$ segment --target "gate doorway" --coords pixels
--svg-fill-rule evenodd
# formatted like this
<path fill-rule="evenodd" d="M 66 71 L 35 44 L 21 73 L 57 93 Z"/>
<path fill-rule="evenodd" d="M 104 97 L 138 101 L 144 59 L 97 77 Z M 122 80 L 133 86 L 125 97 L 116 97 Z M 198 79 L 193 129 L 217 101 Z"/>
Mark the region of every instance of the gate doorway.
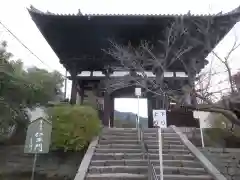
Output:
<path fill-rule="evenodd" d="M 138 111 L 138 99 L 136 98 L 115 98 L 114 101 L 114 127 L 121 128 L 134 128 L 136 127 L 136 123 Z M 148 128 L 148 110 L 147 99 L 145 98 L 139 98 L 139 121 L 142 127 L 144 128 Z"/>

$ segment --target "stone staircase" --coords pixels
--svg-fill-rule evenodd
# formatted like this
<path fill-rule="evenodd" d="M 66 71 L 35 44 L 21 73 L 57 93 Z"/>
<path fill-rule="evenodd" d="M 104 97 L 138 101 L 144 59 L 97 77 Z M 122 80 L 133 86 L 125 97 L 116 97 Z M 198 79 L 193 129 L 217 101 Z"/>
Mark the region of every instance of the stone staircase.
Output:
<path fill-rule="evenodd" d="M 148 180 L 148 163 L 147 159 L 143 159 L 144 155 L 142 147 L 138 140 L 137 131 L 136 129 L 106 128 L 104 128 L 100 136 L 86 173 L 84 177 L 85 180 Z M 162 131 L 163 143 L 163 158 L 164 180 L 213 180 L 214 178 L 208 173 L 200 162 L 188 149 L 185 145 L 183 145 L 179 135 L 171 128 L 167 128 Z M 157 129 L 152 128 L 143 130 L 143 140 L 147 145 L 150 159 L 155 168 L 157 175 L 160 175 L 159 156 L 158 133 Z"/>
<path fill-rule="evenodd" d="M 199 160 L 194 156 L 182 142 L 178 134 L 171 128 L 162 129 L 162 138 L 163 148 L 162 152 L 163 156 L 163 164 L 164 180 L 191 180 L 213 180 L 212 176 L 208 175 L 207 171 L 203 167 Z M 158 134 L 158 129 L 146 129 L 144 132 L 144 141 L 147 145 L 149 149 L 147 150 L 151 153 L 156 157 L 158 166 L 155 167 L 157 174 L 160 174 L 159 161 L 159 155 L 158 157 L 159 149 L 158 143 L 159 139 Z"/>

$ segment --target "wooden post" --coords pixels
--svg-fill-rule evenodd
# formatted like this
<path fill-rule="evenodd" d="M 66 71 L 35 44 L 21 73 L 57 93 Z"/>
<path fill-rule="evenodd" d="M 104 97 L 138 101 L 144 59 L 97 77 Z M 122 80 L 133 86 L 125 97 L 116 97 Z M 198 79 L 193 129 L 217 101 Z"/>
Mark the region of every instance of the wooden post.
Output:
<path fill-rule="evenodd" d="M 192 90 L 194 91 L 195 87 L 195 83 L 194 80 L 195 82 L 196 68 L 196 59 L 192 59 L 191 61 L 190 59 L 190 62 L 188 66 L 189 68 L 188 76 L 189 84 Z M 197 100 L 195 95 L 193 92 L 191 95 L 191 103 L 192 105 L 196 105 L 197 104 Z"/>
<path fill-rule="evenodd" d="M 104 112 L 103 125 L 108 127 L 109 126 L 110 112 L 110 97 L 108 91 L 105 91 L 104 94 Z"/>
<path fill-rule="evenodd" d="M 77 90 L 77 74 L 76 70 L 73 70 L 71 73 L 72 80 L 72 84 L 71 95 L 70 104 L 74 105 L 75 103 L 76 105 Z"/>
<path fill-rule="evenodd" d="M 148 128 L 152 128 L 153 126 L 153 107 L 152 104 L 153 106 L 152 102 L 153 104 L 153 99 L 151 94 L 149 93 L 147 93 L 147 98 L 148 112 Z"/>
<path fill-rule="evenodd" d="M 80 93 L 81 99 L 80 104 L 83 105 L 84 101 L 84 90 L 85 92 L 84 87 L 84 83 L 82 82 L 80 82 Z"/>
<path fill-rule="evenodd" d="M 64 87 L 64 98 L 66 101 L 67 97 L 67 68 L 65 71 Z"/>
<path fill-rule="evenodd" d="M 107 83 L 105 84 L 106 88 L 105 86 L 104 99 L 104 107 L 103 114 L 104 112 L 103 117 L 103 125 L 108 127 L 109 125 L 113 125 L 113 122 L 111 122 L 110 117 L 113 110 L 111 107 L 111 97 L 108 91 L 109 90 L 108 88 L 110 87 L 107 87 Z M 110 74 L 113 73 L 113 72 L 111 68 L 108 68 L 103 71 L 103 74 L 105 74 L 105 80 L 108 81 L 110 77 Z"/>
<path fill-rule="evenodd" d="M 110 123 L 109 120 L 110 122 L 110 116 L 111 106 L 110 108 L 111 104 L 110 99 L 111 98 L 109 93 L 108 91 L 108 87 L 105 87 L 104 98 L 104 110 L 103 121 L 103 125 L 108 127 Z M 105 76 L 106 81 L 108 81 L 110 76 L 110 71 L 111 70 L 107 69 L 102 73 L 106 75 Z M 107 84 L 104 85 L 107 86 Z"/>
<path fill-rule="evenodd" d="M 155 72 L 154 72 L 156 76 L 156 83 L 159 87 L 159 88 L 163 89 L 164 87 L 164 81 L 163 83 L 164 77 L 164 73 L 160 67 L 158 68 L 157 68 Z M 163 103 L 163 95 L 159 95 L 155 97 L 156 109 L 160 109 L 164 107 L 162 107 Z"/>
<path fill-rule="evenodd" d="M 114 99 L 111 95 L 110 100 L 110 127 L 113 127 L 114 125 Z"/>

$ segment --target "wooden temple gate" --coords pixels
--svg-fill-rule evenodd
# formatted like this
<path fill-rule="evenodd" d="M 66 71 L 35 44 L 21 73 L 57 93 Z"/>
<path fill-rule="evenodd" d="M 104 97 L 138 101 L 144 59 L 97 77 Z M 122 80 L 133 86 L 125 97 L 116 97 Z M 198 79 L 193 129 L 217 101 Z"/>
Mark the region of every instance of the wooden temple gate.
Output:
<path fill-rule="evenodd" d="M 33 7 L 29 11 L 30 15 L 35 23 L 66 69 L 71 75 L 70 79 L 72 80 L 71 104 L 75 104 L 77 99 L 77 94 L 79 94 L 81 104 L 84 101 L 85 91 L 89 91 L 96 95 L 104 103 L 100 111 L 103 117 L 102 120 L 104 125 L 108 126 L 110 118 L 111 127 L 113 124 L 113 106 L 114 108 L 113 97 L 120 95 L 125 91 L 133 94 L 134 85 L 128 88 L 123 86 L 109 92 L 108 81 L 112 79 L 111 75 L 117 69 L 122 68 L 121 72 L 126 70 L 119 61 L 108 55 L 103 49 L 108 50 L 111 46 L 109 38 L 114 39 L 116 43 L 126 45 L 130 42 L 133 47 L 138 47 L 141 41 L 145 40 L 155 45 L 153 50 L 160 55 L 164 55 L 163 47 L 157 46 L 158 41 L 164 39 L 165 31 L 168 26 L 177 20 L 188 25 L 188 31 L 198 41 L 204 43 L 194 44 L 193 48 L 181 57 L 190 71 L 187 71 L 183 64 L 175 62 L 171 63 L 171 59 L 166 59 L 167 63 L 171 64 L 166 70 L 174 74 L 172 77 L 164 77 L 164 81 L 175 90 L 187 83 L 192 89 L 195 83 L 191 79 L 196 76 L 207 63 L 205 59 L 212 50 L 236 23 L 239 19 L 240 13 L 240 7 L 230 13 L 210 15 L 200 15 L 198 16 L 189 14 L 181 15 L 166 15 L 162 14 L 154 15 L 110 15 L 88 14 L 84 15 L 80 13 L 73 15 L 60 15 L 48 12 L 45 13 Z M 192 112 L 179 112 L 169 109 L 168 116 L 169 125 L 172 124 L 180 126 L 198 126 L 193 117 Z M 148 109 L 149 127 L 153 126 L 152 117 L 152 109 L 160 109 L 164 103 L 162 103 L 163 98 L 157 98 L 152 94 L 147 91 L 144 95 L 148 100 Z M 212 44 L 211 48 L 206 49 L 204 44 L 206 37 L 196 28 L 196 24 L 201 24 L 209 30 L 210 34 L 207 38 Z M 179 49 L 183 43 L 187 47 L 193 46 L 194 41 L 190 39 L 186 40 L 187 36 L 182 36 L 179 45 Z M 189 77 L 187 82 L 185 77 L 180 78 L 176 76 L 176 72 L 183 72 Z M 87 77 L 77 76 L 84 71 L 88 71 L 92 74 Z M 145 70 L 154 73 L 155 67 L 151 65 Z M 93 75 L 94 71 L 102 72 L 103 76 L 99 77 Z M 103 81 L 103 88 L 100 87 Z"/>

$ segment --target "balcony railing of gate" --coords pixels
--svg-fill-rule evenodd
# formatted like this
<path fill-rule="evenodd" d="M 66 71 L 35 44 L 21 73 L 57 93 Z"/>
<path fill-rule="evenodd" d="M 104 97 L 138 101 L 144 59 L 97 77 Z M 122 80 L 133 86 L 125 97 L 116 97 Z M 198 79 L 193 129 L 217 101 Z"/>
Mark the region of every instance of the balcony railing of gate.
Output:
<path fill-rule="evenodd" d="M 149 153 L 147 145 L 144 141 L 143 136 L 143 131 L 140 123 L 139 126 L 139 132 L 138 136 L 139 134 L 139 139 L 142 147 L 143 155 L 143 159 L 146 160 L 147 160 L 148 166 L 148 180 L 159 180 L 158 175 L 157 177 L 156 171 L 152 162 L 151 162 Z"/>

